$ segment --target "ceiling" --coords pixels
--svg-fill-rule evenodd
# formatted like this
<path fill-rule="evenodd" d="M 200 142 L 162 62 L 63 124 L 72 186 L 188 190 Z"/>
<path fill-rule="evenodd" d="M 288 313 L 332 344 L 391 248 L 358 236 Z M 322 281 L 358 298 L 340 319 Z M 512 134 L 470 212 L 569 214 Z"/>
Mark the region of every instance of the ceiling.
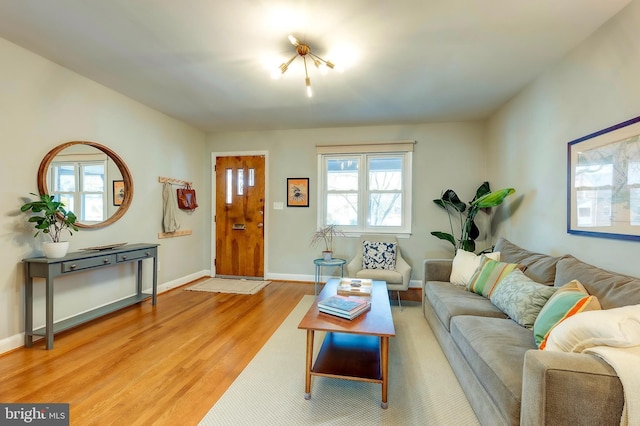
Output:
<path fill-rule="evenodd" d="M 0 5 L 0 36 L 127 96 L 206 131 L 258 130 L 419 123 L 438 121 L 484 119 L 624 7 L 631 0 L 313 0 L 281 1 L 253 0 L 1 0 Z M 308 70 L 315 96 L 306 98 L 302 60 L 296 59 L 279 81 L 271 78 L 271 71 L 296 53 L 286 37 L 290 33 L 310 46 L 313 52 L 343 68 L 323 75 L 314 66 Z"/>

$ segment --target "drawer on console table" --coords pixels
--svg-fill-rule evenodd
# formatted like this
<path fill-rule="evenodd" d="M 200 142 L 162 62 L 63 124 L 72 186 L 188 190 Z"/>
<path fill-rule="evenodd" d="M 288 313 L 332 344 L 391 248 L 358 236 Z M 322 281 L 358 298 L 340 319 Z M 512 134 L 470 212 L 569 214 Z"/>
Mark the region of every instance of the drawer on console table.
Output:
<path fill-rule="evenodd" d="M 81 259 L 72 261 L 62 262 L 62 273 L 74 272 L 79 270 L 97 267 L 111 264 L 115 263 L 115 255 L 106 255 L 85 259 Z"/>
<path fill-rule="evenodd" d="M 127 252 L 117 254 L 117 262 L 122 262 L 151 257 L 153 254 L 152 250 L 139 250 L 135 251 Z"/>

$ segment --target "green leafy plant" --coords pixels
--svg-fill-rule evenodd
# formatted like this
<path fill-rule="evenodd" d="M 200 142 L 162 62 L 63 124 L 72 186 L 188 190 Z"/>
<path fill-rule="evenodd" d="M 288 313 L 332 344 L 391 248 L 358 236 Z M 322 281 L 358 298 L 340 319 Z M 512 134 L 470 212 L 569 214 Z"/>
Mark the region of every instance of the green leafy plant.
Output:
<path fill-rule="evenodd" d="M 72 235 L 72 230 L 79 231 L 75 224 L 77 219 L 74 213 L 65 209 L 63 202 L 55 201 L 54 196 L 47 194 L 39 195 L 32 193 L 30 194 L 40 198 L 39 200 L 26 203 L 20 208 L 22 212 L 30 211 L 34 214 L 27 221 L 31 223 L 35 223 L 36 232 L 34 238 L 41 232 L 49 235 L 53 242 L 60 242 L 61 233 L 66 229 Z"/>
<path fill-rule="evenodd" d="M 320 228 L 312 234 L 310 246 L 315 247 L 323 243 L 326 251 L 333 251 L 333 241 L 336 236 L 344 236 L 344 234 L 337 226 L 332 224 L 324 227 Z"/>
<path fill-rule="evenodd" d="M 480 210 L 495 207 L 501 204 L 507 196 L 515 193 L 515 188 L 506 188 L 491 192 L 490 187 L 488 182 L 484 182 L 477 190 L 473 200 L 468 203 L 462 202 L 456 193 L 451 188 L 444 191 L 439 199 L 433 199 L 434 203 L 447 211 L 449 218 L 451 233 L 436 231 L 430 233 L 440 239 L 448 241 L 453 245 L 455 250 L 460 249 L 467 251 L 474 252 L 476 248 L 475 240 L 479 237 L 480 231 L 475 222 L 476 215 Z M 454 219 L 459 221 L 460 236 L 456 239 L 454 236 Z"/>

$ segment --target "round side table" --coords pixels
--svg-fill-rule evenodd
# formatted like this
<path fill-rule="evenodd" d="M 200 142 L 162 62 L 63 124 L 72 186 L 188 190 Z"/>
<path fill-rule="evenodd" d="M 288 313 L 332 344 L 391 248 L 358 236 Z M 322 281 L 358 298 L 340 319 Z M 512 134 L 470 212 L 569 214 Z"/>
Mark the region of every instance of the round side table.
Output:
<path fill-rule="evenodd" d="M 317 287 L 321 282 L 321 267 L 336 267 L 340 266 L 341 270 L 341 279 L 344 275 L 344 266 L 346 263 L 346 259 L 337 258 L 333 258 L 329 260 L 325 260 L 324 258 L 319 258 L 314 260 L 315 268 L 314 295 L 317 295 Z"/>

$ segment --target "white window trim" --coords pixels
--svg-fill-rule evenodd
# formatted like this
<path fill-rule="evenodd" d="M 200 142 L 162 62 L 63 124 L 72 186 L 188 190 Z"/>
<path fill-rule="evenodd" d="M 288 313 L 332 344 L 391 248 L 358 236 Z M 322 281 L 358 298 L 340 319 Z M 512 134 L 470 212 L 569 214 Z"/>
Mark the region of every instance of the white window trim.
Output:
<path fill-rule="evenodd" d="M 106 155 L 102 154 L 95 155 L 93 154 L 74 154 L 72 155 L 64 156 L 64 159 L 60 161 L 54 161 L 49 165 L 48 174 L 49 190 L 51 194 L 71 194 L 74 199 L 74 203 L 77 207 L 74 209 L 79 221 L 88 224 L 98 223 L 101 221 L 91 221 L 82 219 L 86 206 L 80 200 L 83 194 L 98 194 L 102 196 L 103 204 L 103 221 L 107 219 L 108 215 L 108 197 L 109 189 L 107 186 L 107 164 Z M 105 172 L 105 184 L 104 191 L 100 192 L 90 191 L 80 191 L 81 185 L 81 179 L 80 172 L 81 166 L 96 164 L 102 164 Z M 56 164 L 74 164 L 74 178 L 76 191 L 53 191 L 52 185 L 54 180 L 53 169 Z"/>
<path fill-rule="evenodd" d="M 316 145 L 318 175 L 316 191 L 317 197 L 317 228 L 324 226 L 325 212 L 325 169 L 324 158 L 327 156 L 356 154 L 354 155 L 385 153 L 403 155 L 403 217 L 404 223 L 402 227 L 381 227 L 369 228 L 365 224 L 352 231 L 347 227 L 343 229 L 345 236 L 358 237 L 364 234 L 374 233 L 381 234 L 392 234 L 402 238 L 407 238 L 411 236 L 412 228 L 412 176 L 413 150 L 415 141 L 399 141 L 395 142 L 364 143 L 345 145 Z M 360 185 L 366 184 L 366 177 L 360 181 Z M 363 193 L 363 188 L 359 188 L 359 193 Z"/>

